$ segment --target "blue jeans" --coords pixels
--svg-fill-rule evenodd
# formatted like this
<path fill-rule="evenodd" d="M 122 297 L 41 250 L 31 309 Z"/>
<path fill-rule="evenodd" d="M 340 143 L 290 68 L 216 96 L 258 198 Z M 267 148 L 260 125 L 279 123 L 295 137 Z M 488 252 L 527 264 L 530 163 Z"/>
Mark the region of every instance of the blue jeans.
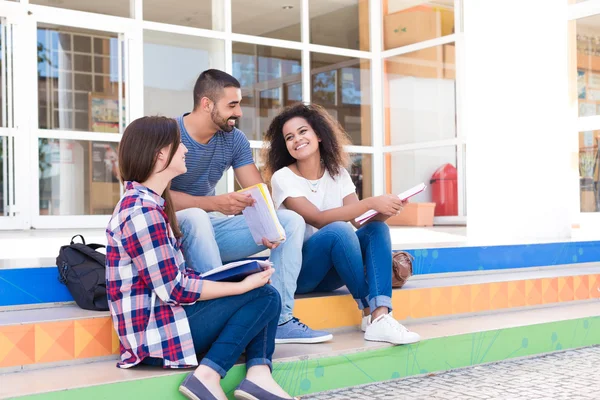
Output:
<path fill-rule="evenodd" d="M 177 219 L 183 235 L 182 244 L 184 257 L 188 266 L 201 273 L 206 272 L 225 263 L 245 258 L 264 250 L 264 246 L 255 244 L 249 229 L 243 216 L 225 217 L 213 215 L 197 208 L 191 208 L 177 212 Z M 272 278 L 272 284 L 281 295 L 282 311 L 278 322 L 281 324 L 291 320 L 297 279 L 301 269 L 302 245 L 306 225 L 304 219 L 294 212 L 287 210 L 278 210 L 277 215 L 286 233 L 286 240 L 270 253 L 270 261 L 274 263 L 275 272 Z"/>
<path fill-rule="evenodd" d="M 386 223 L 375 221 L 367 224 L 355 232 L 350 224 L 346 222 L 335 222 L 328 225 L 319 230 L 304 243 L 302 268 L 298 280 L 297 293 L 322 292 L 332 291 L 346 285 L 361 310 L 368 306 L 372 310 L 381 307 L 387 307 L 392 310 L 391 296 L 392 292 L 392 259 L 390 231 Z"/>
<path fill-rule="evenodd" d="M 199 364 L 209 366 L 223 377 L 239 358 L 245 349 L 247 368 L 257 365 L 268 365 L 272 370 L 272 356 L 274 351 L 278 317 L 281 309 L 281 301 L 278 292 L 269 284 L 240 295 L 225 297 L 211 300 L 201 301 L 183 307 L 186 312 L 196 353 L 206 353 Z M 162 365 L 162 360 L 157 358 L 145 358 L 142 363 L 152 365 Z"/>

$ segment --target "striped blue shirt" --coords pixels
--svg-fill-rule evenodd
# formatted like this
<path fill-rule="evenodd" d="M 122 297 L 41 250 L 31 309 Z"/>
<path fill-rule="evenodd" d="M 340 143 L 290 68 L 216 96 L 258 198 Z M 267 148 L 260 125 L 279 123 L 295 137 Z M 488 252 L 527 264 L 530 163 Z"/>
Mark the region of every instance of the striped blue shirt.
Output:
<path fill-rule="evenodd" d="M 200 144 L 191 137 L 184 127 L 183 118 L 187 113 L 176 118 L 180 129 L 182 141 L 187 148 L 186 160 L 187 172 L 172 179 L 171 189 L 196 196 L 215 196 L 215 187 L 225 171 L 232 165 L 234 169 L 254 163 L 253 157 L 249 142 L 243 132 L 236 128 L 230 132 L 218 131 L 207 144 Z"/>

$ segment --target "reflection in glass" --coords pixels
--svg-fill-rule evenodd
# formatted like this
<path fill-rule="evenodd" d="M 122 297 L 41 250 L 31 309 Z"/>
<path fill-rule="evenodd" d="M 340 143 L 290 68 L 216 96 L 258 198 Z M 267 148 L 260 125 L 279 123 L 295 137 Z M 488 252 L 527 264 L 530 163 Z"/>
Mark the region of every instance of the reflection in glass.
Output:
<path fill-rule="evenodd" d="M 176 34 L 145 30 L 144 35 L 144 115 L 156 115 L 177 116 L 193 110 L 193 88 L 200 73 L 207 69 L 214 68 L 224 70 L 225 56 L 224 41 L 216 39 L 202 38 Z M 185 63 L 180 61 L 186 59 Z"/>
<path fill-rule="evenodd" d="M 578 115 L 581 117 L 600 115 L 600 15 L 597 15 L 576 20 L 576 37 L 572 39 L 572 45 L 576 47 L 576 70 L 578 109 Z"/>
<path fill-rule="evenodd" d="M 366 60 L 320 53 L 311 53 L 311 96 L 312 102 L 324 106 L 333 117 L 337 119 L 349 135 L 354 145 L 371 145 L 371 92 L 370 61 Z"/>
<path fill-rule="evenodd" d="M 385 140 L 385 145 L 396 145 L 456 138 L 455 64 L 455 48 L 454 44 L 449 44 L 426 49 L 397 56 L 384 60 L 384 68 L 385 72 L 384 81 L 384 104 L 386 133 Z"/>
<path fill-rule="evenodd" d="M 37 32 L 38 46 L 38 98 L 39 128 L 114 133 L 120 132 L 125 123 L 125 101 L 119 99 L 119 46 L 123 46 L 118 39 L 107 33 L 86 31 L 76 32 L 60 27 L 39 27 Z M 119 102 L 123 109 L 119 111 Z"/>
<path fill-rule="evenodd" d="M 91 215 L 98 214 L 102 215 L 111 214 L 120 197 L 120 189 L 117 152 L 118 142 L 92 142 L 76 140 L 54 139 L 40 138 L 38 143 L 39 165 L 39 206 L 41 215 Z"/>
<path fill-rule="evenodd" d="M 357 195 L 361 200 L 372 196 L 373 169 L 372 156 L 369 154 L 360 154 L 350 153 L 352 163 L 348 171 L 355 186 Z"/>
<path fill-rule="evenodd" d="M 428 186 L 427 190 L 411 198 L 411 202 L 433 202 L 440 200 L 433 197 L 436 191 L 433 187 L 434 184 L 443 187 L 442 193 L 449 195 L 443 197 L 444 205 L 436 206 L 435 215 L 458 216 L 458 198 L 456 173 L 457 159 L 455 146 L 447 146 L 449 147 L 432 148 L 408 151 L 389 153 L 385 155 L 386 193 L 400 193 L 422 182 Z M 430 183 L 434 174 L 439 175 L 443 180 L 436 180 L 436 183 Z"/>
<path fill-rule="evenodd" d="M 342 2 L 337 1 L 309 0 L 310 26 L 310 42 L 314 44 L 366 51 L 370 51 L 369 14 L 369 0 L 346 0 Z"/>
<path fill-rule="evenodd" d="M 279 39 L 293 41 L 301 41 L 301 0 L 287 0 L 283 3 L 279 1 L 267 2 L 253 2 L 250 8 L 248 0 L 232 0 L 232 28 L 233 32 L 243 34 Z"/>
<path fill-rule="evenodd" d="M 39 5 L 49 6 L 80 11 L 95 13 L 121 17 L 130 17 L 130 6 L 129 1 L 124 0 L 118 1 L 81 1 L 45 0 L 30 0 L 29 3 Z"/>
<path fill-rule="evenodd" d="M 212 30 L 224 30 L 224 0 L 205 0 L 201 1 L 187 0 L 143 0 L 143 20 Z"/>
<path fill-rule="evenodd" d="M 579 133 L 579 167 L 580 193 L 580 212 L 596 212 L 600 211 L 600 186 L 599 182 L 600 156 L 599 146 L 600 144 L 600 131 L 585 131 Z"/>
<path fill-rule="evenodd" d="M 417 43 L 449 35 L 455 33 L 454 18 L 454 0 L 416 1 L 410 0 L 397 0 L 387 2 L 383 10 L 383 26 L 384 48 L 386 50 Z"/>
<path fill-rule="evenodd" d="M 233 76 L 239 80 L 242 87 L 242 109 L 244 114 L 242 118 L 238 120 L 239 127 L 250 140 L 261 140 L 271 121 L 284 105 L 290 104 L 301 98 L 302 86 L 302 79 L 301 52 L 297 50 L 287 49 L 243 43 L 233 43 Z"/>

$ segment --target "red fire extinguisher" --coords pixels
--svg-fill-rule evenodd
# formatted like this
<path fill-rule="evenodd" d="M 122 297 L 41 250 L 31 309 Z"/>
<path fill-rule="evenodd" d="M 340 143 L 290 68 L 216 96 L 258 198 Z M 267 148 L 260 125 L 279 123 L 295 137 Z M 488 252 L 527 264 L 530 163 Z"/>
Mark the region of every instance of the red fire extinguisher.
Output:
<path fill-rule="evenodd" d="M 452 164 L 445 164 L 436 170 L 432 176 L 430 182 L 432 193 L 432 201 L 436 203 L 434 215 L 437 216 L 458 216 L 457 183 L 457 170 Z"/>

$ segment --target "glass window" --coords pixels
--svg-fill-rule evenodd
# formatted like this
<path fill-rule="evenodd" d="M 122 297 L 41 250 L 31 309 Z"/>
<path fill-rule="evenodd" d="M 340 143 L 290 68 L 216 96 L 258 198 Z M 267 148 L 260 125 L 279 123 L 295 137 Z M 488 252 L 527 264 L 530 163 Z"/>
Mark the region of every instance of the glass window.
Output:
<path fill-rule="evenodd" d="M 320 53 L 311 53 L 311 101 L 326 108 L 328 112 L 337 119 L 349 135 L 354 145 L 371 145 L 371 92 L 370 61 L 366 60 Z"/>
<path fill-rule="evenodd" d="M 69 28 L 40 26 L 37 31 L 38 47 L 37 51 L 38 65 L 38 100 L 39 128 L 99 132 L 119 133 L 125 122 L 125 103 L 119 93 L 119 46 L 123 47 L 116 35 L 102 32 L 73 30 Z M 120 113 L 119 103 L 122 109 Z"/>
<path fill-rule="evenodd" d="M 398 145 L 410 143 L 433 141 L 454 138 L 456 134 L 455 68 L 455 48 L 454 44 L 449 44 L 425 49 L 384 60 L 385 75 L 384 79 L 385 97 L 384 103 L 386 134 L 385 145 Z"/>
<path fill-rule="evenodd" d="M 247 0 L 232 0 L 232 31 L 236 33 L 252 35 L 292 41 L 301 41 L 301 0 L 291 0 L 272 2 L 265 1 L 257 2 L 252 2 L 251 8 Z"/>
<path fill-rule="evenodd" d="M 456 146 L 448 147 L 432 148 L 390 153 L 385 155 L 386 193 L 400 193 L 423 181 L 427 186 L 427 190 L 411 198 L 411 202 L 436 202 L 435 216 L 458 216 L 457 165 Z"/>
<path fill-rule="evenodd" d="M 592 131 L 579 132 L 579 167 L 580 189 L 580 212 L 596 212 L 600 211 L 600 185 L 599 181 L 600 157 L 599 147 L 600 141 L 600 130 Z"/>
<path fill-rule="evenodd" d="M 600 115 L 600 15 L 590 17 L 576 20 L 577 78 L 577 86 L 578 112 L 580 117 Z"/>
<path fill-rule="evenodd" d="M 411 0 L 398 0 L 388 2 L 383 11 L 383 27 L 384 49 L 390 49 L 408 45 L 453 34 L 455 32 L 454 19 L 454 0 L 417 1 Z"/>
<path fill-rule="evenodd" d="M 165 23 L 212 30 L 224 30 L 224 1 L 220 0 L 205 0 L 201 1 L 193 0 L 143 0 L 143 19 L 149 21 Z M 252 9 L 255 7 L 247 7 L 247 9 Z"/>
<path fill-rule="evenodd" d="M 89 141 L 41 138 L 38 143 L 39 159 L 39 201 L 40 215 L 78 215 L 111 214 L 120 198 L 120 187 L 118 171 L 117 154 L 118 142 L 93 142 Z"/>
<path fill-rule="evenodd" d="M 348 171 L 355 186 L 357 195 L 361 200 L 372 196 L 373 178 L 373 166 L 372 155 L 368 154 L 360 154 L 350 153 L 352 163 Z"/>
<path fill-rule="evenodd" d="M 193 110 L 193 91 L 196 80 L 201 72 L 210 68 L 224 69 L 225 57 L 224 42 L 221 40 L 150 31 L 144 31 L 144 115 L 162 115 L 174 117 Z"/>
<path fill-rule="evenodd" d="M 0 216 L 5 215 L 5 211 L 7 211 L 8 199 L 8 177 L 7 162 L 5 162 L 5 154 L 8 148 L 7 143 L 8 138 L 4 136 L 0 136 Z"/>
<path fill-rule="evenodd" d="M 242 103 L 243 117 L 238 120 L 239 127 L 250 140 L 261 140 L 271 121 L 275 117 L 282 107 L 301 99 L 302 79 L 301 51 L 297 50 L 233 42 L 233 75 L 239 80 L 242 87 Z"/>
<path fill-rule="evenodd" d="M 310 41 L 314 44 L 359 50 L 370 51 L 369 16 L 369 0 L 346 0 L 342 2 L 337 1 L 309 0 L 310 26 Z"/>
<path fill-rule="evenodd" d="M 71 0 L 30 0 L 29 3 L 39 5 L 49 6 L 80 11 L 123 17 L 130 17 L 130 4 L 129 0 L 95 1 Z"/>

